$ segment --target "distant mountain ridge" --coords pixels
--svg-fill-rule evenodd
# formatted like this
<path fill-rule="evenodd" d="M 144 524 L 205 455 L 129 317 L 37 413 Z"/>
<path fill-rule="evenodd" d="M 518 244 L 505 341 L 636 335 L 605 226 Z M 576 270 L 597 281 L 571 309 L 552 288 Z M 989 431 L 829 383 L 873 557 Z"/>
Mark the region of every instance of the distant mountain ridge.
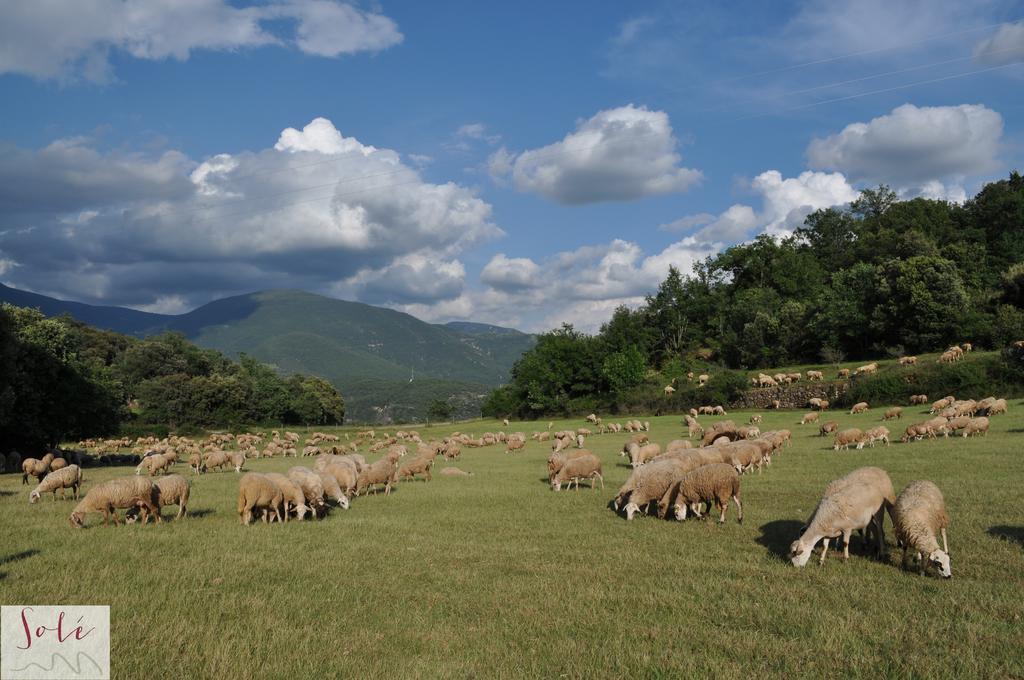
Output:
<path fill-rule="evenodd" d="M 47 315 L 67 314 L 90 325 L 140 337 L 167 331 L 178 331 L 200 346 L 216 349 L 232 357 L 244 352 L 287 373 L 297 372 L 321 376 L 342 390 L 351 419 L 372 422 L 400 415 L 404 420 L 424 417 L 428 392 L 431 399 L 454 395 L 467 416 L 489 389 L 508 381 L 512 365 L 535 341 L 534 336 L 499 326 L 466 322 L 433 325 L 401 312 L 360 303 L 335 299 L 297 290 L 271 290 L 219 299 L 182 315 L 167 315 L 60 300 L 0 285 L 0 300 L 21 306 L 37 307 Z M 430 390 L 401 387 L 418 379 L 431 379 Z"/>

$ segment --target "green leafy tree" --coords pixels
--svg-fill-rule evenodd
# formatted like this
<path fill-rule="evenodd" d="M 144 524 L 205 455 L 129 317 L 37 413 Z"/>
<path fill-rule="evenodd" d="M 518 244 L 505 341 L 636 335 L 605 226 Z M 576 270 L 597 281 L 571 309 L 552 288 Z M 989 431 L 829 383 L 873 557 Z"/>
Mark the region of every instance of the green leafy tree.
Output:
<path fill-rule="evenodd" d="M 602 366 L 602 374 L 610 386 L 613 393 L 620 393 L 639 384 L 643 381 L 647 367 L 643 354 L 635 347 L 627 347 L 627 348 L 611 354 L 606 357 Z"/>
<path fill-rule="evenodd" d="M 427 411 L 427 416 L 429 421 L 438 422 L 447 421 L 453 417 L 455 410 L 454 406 L 446 400 L 436 399 L 429 404 Z"/>

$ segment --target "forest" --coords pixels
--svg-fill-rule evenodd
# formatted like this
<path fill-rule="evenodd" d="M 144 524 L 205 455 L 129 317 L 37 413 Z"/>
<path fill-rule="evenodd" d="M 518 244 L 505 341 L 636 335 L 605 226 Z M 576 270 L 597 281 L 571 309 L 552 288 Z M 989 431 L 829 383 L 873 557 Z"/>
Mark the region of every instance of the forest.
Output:
<path fill-rule="evenodd" d="M 729 396 L 745 386 L 744 379 L 723 369 L 753 369 L 932 352 L 966 340 L 981 348 L 1000 349 L 1024 337 L 1024 177 L 1015 171 L 1006 179 L 990 183 L 964 204 L 921 198 L 902 200 L 887 186 L 865 190 L 850 205 L 815 211 L 789 237 L 778 239 L 765 235 L 729 248 L 696 264 L 688 277 L 673 267 L 655 293 L 636 309 L 620 307 L 594 336 L 567 325 L 539 336 L 537 344 L 516 363 L 509 383 L 491 393 L 484 405 L 484 415 L 533 417 L 595 409 L 614 409 L 646 382 L 652 387 L 708 366 L 721 367 L 719 393 Z"/>
<path fill-rule="evenodd" d="M 344 399 L 332 385 L 323 379 L 295 374 L 283 378 L 273 368 L 244 355 L 236 362 L 213 350 L 199 348 L 177 333 L 166 333 L 141 340 L 114 332 L 99 330 L 65 316 L 47 318 L 37 310 L 0 304 L 0 441 L 4 449 L 21 449 L 24 453 L 65 441 L 120 432 L 127 434 L 182 432 L 198 428 L 240 428 L 249 425 L 341 425 L 345 414 Z"/>

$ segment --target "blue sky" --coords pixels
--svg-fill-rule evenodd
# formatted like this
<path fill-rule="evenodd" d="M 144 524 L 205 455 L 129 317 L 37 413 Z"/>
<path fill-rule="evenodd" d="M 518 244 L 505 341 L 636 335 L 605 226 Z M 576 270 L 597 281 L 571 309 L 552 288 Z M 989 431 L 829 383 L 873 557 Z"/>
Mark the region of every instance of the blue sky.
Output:
<path fill-rule="evenodd" d="M 886 182 L 905 195 L 960 201 L 1022 164 L 1024 95 L 1024 2 L 995 2 L 587 3 L 344 3 L 337 0 L 270 0 L 253 4 L 215 0 L 43 0 L 0 5 L 0 281 L 62 298 L 177 313 L 224 295 L 285 286 L 400 308 L 428 320 L 468 319 L 542 330 L 566 321 L 594 330 L 618 304 L 638 304 L 674 263 L 687 272 L 694 261 L 763 232 L 784 236 L 813 209 L 846 203 L 863 187 Z"/>

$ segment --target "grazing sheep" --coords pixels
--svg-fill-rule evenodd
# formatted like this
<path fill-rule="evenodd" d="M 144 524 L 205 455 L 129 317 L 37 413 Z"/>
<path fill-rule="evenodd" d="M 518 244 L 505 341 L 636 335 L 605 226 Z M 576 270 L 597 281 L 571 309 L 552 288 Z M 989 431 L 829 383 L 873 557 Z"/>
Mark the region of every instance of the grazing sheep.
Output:
<path fill-rule="evenodd" d="M 68 464 L 66 460 L 62 457 L 55 457 L 50 465 L 50 472 L 65 468 Z"/>
<path fill-rule="evenodd" d="M 694 444 L 688 440 L 672 440 L 665 448 L 666 452 L 670 451 L 692 449 Z"/>
<path fill-rule="evenodd" d="M 217 450 L 219 451 L 211 451 L 205 455 L 201 469 L 203 471 L 208 471 L 212 469 L 219 469 L 224 467 L 230 465 L 231 461 L 226 452 Z"/>
<path fill-rule="evenodd" d="M 77 501 L 82 480 L 81 468 L 76 465 L 70 465 L 66 467 L 49 473 L 29 495 L 29 502 L 34 503 L 39 500 L 42 493 L 51 492 L 53 501 L 56 501 L 56 490 L 61 489 L 62 500 L 65 500 L 65 490 L 70 487 L 73 492 L 73 498 Z"/>
<path fill-rule="evenodd" d="M 662 452 L 661 446 L 655 443 L 642 446 L 634 443 L 629 445 L 629 455 L 631 467 L 636 468 L 652 460 Z"/>
<path fill-rule="evenodd" d="M 320 476 L 313 470 L 300 466 L 294 466 L 287 471 L 287 476 L 302 489 L 308 506 L 312 509 L 315 516 L 320 517 L 326 508 L 324 487 Z"/>
<path fill-rule="evenodd" d="M 688 432 L 688 436 L 692 438 L 695 436 L 703 436 L 704 432 L 704 428 L 695 420 L 692 420 L 687 422 Z"/>
<path fill-rule="evenodd" d="M 903 550 L 901 565 L 905 565 L 908 549 L 916 552 L 919 565 L 919 574 L 924 575 L 927 564 L 934 564 L 944 578 L 952 577 L 946 530 L 950 523 L 941 491 L 934 483 L 924 480 L 919 480 L 910 483 L 900 494 L 896 500 L 893 515 L 894 528 L 898 543 L 902 544 Z M 936 536 L 937 531 L 942 537 L 942 547 L 940 550 Z"/>
<path fill-rule="evenodd" d="M 434 462 L 432 458 L 418 457 L 400 466 L 397 475 L 399 480 L 407 478 L 414 481 L 416 474 L 423 475 L 428 482 L 432 480 L 431 473 L 431 469 Z"/>
<path fill-rule="evenodd" d="M 395 473 L 397 469 L 397 464 L 386 459 L 382 459 L 363 469 L 357 477 L 356 494 L 360 495 L 367 490 L 371 490 L 376 493 L 376 485 L 383 483 L 385 495 L 389 495 Z"/>
<path fill-rule="evenodd" d="M 806 372 L 808 381 L 823 381 L 823 371 L 810 370 Z"/>
<path fill-rule="evenodd" d="M 228 455 L 230 463 L 229 464 L 235 469 L 236 473 L 240 473 L 243 466 L 244 466 L 246 459 L 244 452 L 236 451 Z"/>
<path fill-rule="evenodd" d="M 963 437 L 965 438 L 979 434 L 986 436 L 989 428 L 989 419 L 986 417 L 978 417 L 972 419 L 966 426 L 963 431 Z"/>
<path fill-rule="evenodd" d="M 343 494 L 348 497 L 354 494 L 356 487 L 358 475 L 354 465 L 344 463 L 347 461 L 339 461 L 335 463 L 330 463 L 318 471 L 333 476 Z"/>
<path fill-rule="evenodd" d="M 313 471 L 319 478 L 324 490 L 325 497 L 328 499 L 333 499 L 339 507 L 345 510 L 349 509 L 349 500 L 347 496 L 343 491 L 337 479 L 332 475 L 325 471 Z"/>
<path fill-rule="evenodd" d="M 38 460 L 30 457 L 22 460 L 22 473 L 23 471 L 22 483 L 27 485 L 29 476 L 33 476 L 37 478 L 37 482 L 41 482 L 50 470 L 50 466 L 55 456 L 51 453 L 47 453 L 43 458 Z"/>
<path fill-rule="evenodd" d="M 892 407 L 885 411 L 883 416 L 883 420 L 901 419 L 903 410 L 901 407 Z"/>
<path fill-rule="evenodd" d="M 816 422 L 819 420 L 819 412 L 809 412 L 803 416 L 799 424 L 803 425 Z"/>
<path fill-rule="evenodd" d="M 863 432 L 858 428 L 852 428 L 842 431 L 837 434 L 834 440 L 833 449 L 837 451 L 841 449 L 848 450 L 850 445 L 859 443 L 863 437 Z"/>
<path fill-rule="evenodd" d="M 928 403 L 928 396 L 924 394 L 920 394 L 916 395 L 912 395 L 909 400 L 910 405 L 923 405 Z"/>
<path fill-rule="evenodd" d="M 850 369 L 844 369 L 846 368 L 838 370 L 837 377 L 840 379 L 848 379 L 850 375 Z"/>
<path fill-rule="evenodd" d="M 153 504 L 154 486 L 150 479 L 132 475 L 113 479 L 94 486 L 76 506 L 69 517 L 70 524 L 76 528 L 83 528 L 86 514 L 93 512 L 104 513 L 104 525 L 108 524 L 109 517 L 113 515 L 115 526 L 121 524 L 116 510 L 142 506 L 148 512 L 155 515 L 158 523 L 160 519 L 157 509 Z"/>
<path fill-rule="evenodd" d="M 710 376 L 707 374 L 702 374 L 698 376 L 698 386 L 701 387 L 706 386 L 710 379 Z"/>
<path fill-rule="evenodd" d="M 282 491 L 282 517 L 284 522 L 288 521 L 290 512 L 295 512 L 297 518 L 300 522 L 311 509 L 306 505 L 305 496 L 301 487 L 287 476 L 279 473 L 265 473 L 266 477 L 276 485 Z"/>
<path fill-rule="evenodd" d="M 179 509 L 175 519 L 182 519 L 187 513 L 187 506 L 189 499 L 191 487 L 191 482 L 182 476 L 177 474 L 163 475 L 153 483 L 153 503 L 157 510 L 157 514 L 161 515 L 161 508 L 171 505 L 177 505 Z M 126 523 L 134 523 L 141 513 L 143 524 L 149 519 L 145 508 L 136 506 L 127 510 L 125 516 Z"/>
<path fill-rule="evenodd" d="M 734 501 L 738 509 L 738 523 L 742 523 L 743 513 L 740 497 L 740 476 L 733 467 L 724 463 L 714 463 L 699 467 L 683 475 L 678 482 L 674 483 L 670 492 L 674 498 L 673 502 L 675 519 L 682 521 L 686 518 L 687 510 L 691 509 L 697 517 L 701 519 L 700 504 L 706 501 L 709 512 L 713 503 L 718 506 L 720 513 L 719 523 L 724 523 L 730 497 Z"/>
<path fill-rule="evenodd" d="M 172 463 L 170 460 L 161 454 L 152 454 L 143 458 L 136 470 L 136 475 L 140 474 L 142 468 L 145 467 L 149 476 L 153 476 L 158 472 L 166 473 L 171 469 Z"/>
<path fill-rule="evenodd" d="M 560 491 L 562 483 L 568 483 L 568 489 L 575 483 L 576 489 L 579 490 L 579 479 L 591 479 L 591 489 L 597 490 L 595 480 L 600 480 L 602 490 L 604 486 L 601 462 L 599 458 L 591 453 L 566 460 L 557 472 L 549 479 L 553 490 Z"/>
<path fill-rule="evenodd" d="M 844 559 L 848 559 L 850 538 L 853 532 L 873 525 L 877 541 L 877 554 L 881 556 L 884 545 L 884 512 L 888 510 L 891 514 L 895 501 L 895 497 L 890 479 L 885 471 L 876 467 L 866 467 L 854 471 L 828 485 L 807 526 L 790 548 L 791 563 L 799 567 L 805 566 L 817 542 L 823 539 L 823 548 L 819 561 L 819 565 L 824 563 L 830 539 L 842 536 L 844 543 Z"/>
<path fill-rule="evenodd" d="M 857 448 L 860 449 L 866 444 L 872 448 L 875 442 L 884 441 L 887 447 L 890 445 L 890 431 L 884 426 L 879 426 L 866 431 L 862 440 L 858 443 Z"/>
<path fill-rule="evenodd" d="M 781 401 L 776 399 L 772 401 L 772 405 L 773 409 L 778 410 L 781 408 Z"/>
<path fill-rule="evenodd" d="M 612 504 L 616 511 L 624 510 L 627 520 L 632 520 L 636 512 L 641 511 L 650 504 L 663 498 L 671 485 L 685 473 L 706 463 L 696 451 L 690 452 L 683 451 L 667 456 L 635 469 L 614 498 Z"/>
<path fill-rule="evenodd" d="M 189 460 L 189 466 L 197 475 L 201 473 L 202 467 L 202 456 L 197 452 L 195 452 L 190 455 Z"/>
<path fill-rule="evenodd" d="M 915 365 L 917 362 L 917 356 L 905 356 L 898 359 L 898 363 L 903 366 L 911 365 Z"/>
<path fill-rule="evenodd" d="M 837 421 L 828 421 L 823 423 L 819 429 L 819 435 L 823 437 L 831 433 L 837 432 L 839 425 Z"/>
<path fill-rule="evenodd" d="M 239 483 L 239 491 L 237 505 L 237 510 L 242 524 L 248 526 L 252 522 L 254 511 L 260 511 L 263 523 L 267 523 L 273 519 L 282 520 L 284 496 L 282 489 L 267 476 L 262 474 L 249 472 L 242 476 Z"/>
<path fill-rule="evenodd" d="M 752 425 L 759 424 L 762 422 L 763 418 L 760 414 L 755 414 L 750 417 L 749 422 Z"/>
<path fill-rule="evenodd" d="M 905 433 L 901 439 L 901 442 L 906 443 L 910 442 L 911 440 L 918 441 L 931 434 L 931 428 L 926 424 L 920 423 L 907 426 Z"/>
<path fill-rule="evenodd" d="M 869 364 L 858 367 L 855 371 L 854 374 L 858 376 L 861 375 L 870 375 L 876 373 L 878 369 L 878 364 L 873 362 Z"/>
<path fill-rule="evenodd" d="M 663 391 L 666 396 L 670 396 L 671 395 L 676 391 L 674 387 L 670 385 L 668 385 L 663 388 Z"/>
<path fill-rule="evenodd" d="M 990 416 L 1007 413 L 1007 409 L 1008 407 L 1006 399 L 1001 398 L 993 401 L 985 410 L 985 415 Z"/>
<path fill-rule="evenodd" d="M 869 408 L 869 404 L 866 402 L 859 402 L 854 404 L 850 412 L 851 415 L 856 414 L 863 413 L 867 412 Z"/>

